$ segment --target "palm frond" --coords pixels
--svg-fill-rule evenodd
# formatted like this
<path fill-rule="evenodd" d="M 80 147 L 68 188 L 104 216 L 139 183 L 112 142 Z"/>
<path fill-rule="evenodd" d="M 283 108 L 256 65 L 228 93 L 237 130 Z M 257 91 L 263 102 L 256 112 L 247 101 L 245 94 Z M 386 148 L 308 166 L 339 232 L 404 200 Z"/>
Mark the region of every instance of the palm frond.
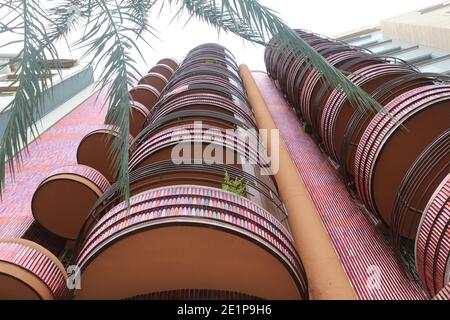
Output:
<path fill-rule="evenodd" d="M 66 37 L 77 23 L 81 19 L 86 16 L 89 10 L 89 6 L 90 0 L 85 4 L 80 0 L 67 0 L 60 2 L 57 6 L 51 7 L 48 11 L 52 22 L 48 29 L 48 36 L 51 42 L 54 42 L 58 40 L 62 37 Z"/>
<path fill-rule="evenodd" d="M 157 30 L 150 25 L 148 18 L 152 8 L 153 8 L 157 1 L 158 0 L 128 0 L 125 8 L 130 10 L 124 10 L 126 15 L 130 15 L 135 18 L 132 20 L 136 23 L 134 28 L 136 28 L 135 32 L 139 35 L 143 35 L 145 31 L 151 33 L 154 37 L 158 38 L 157 34 Z"/>

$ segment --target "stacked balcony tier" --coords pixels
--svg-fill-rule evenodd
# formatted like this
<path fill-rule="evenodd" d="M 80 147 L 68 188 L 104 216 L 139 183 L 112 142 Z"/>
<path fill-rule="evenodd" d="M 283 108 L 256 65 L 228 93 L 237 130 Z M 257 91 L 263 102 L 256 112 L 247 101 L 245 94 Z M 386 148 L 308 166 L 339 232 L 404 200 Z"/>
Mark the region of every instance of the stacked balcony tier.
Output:
<path fill-rule="evenodd" d="M 367 210 L 390 230 L 392 245 L 403 260 L 413 256 L 411 243 L 416 240 L 420 222 L 427 213 L 427 205 L 436 189 L 450 172 L 450 96 L 448 78 L 440 74 L 421 73 L 413 66 L 398 59 L 371 54 L 368 50 L 355 47 L 298 29 L 297 35 L 312 47 L 336 69 L 344 73 L 348 79 L 378 102 L 378 109 L 355 103 L 342 89 L 330 87 L 320 72 L 314 69 L 306 56 L 292 50 L 279 38 L 274 38 L 264 54 L 268 73 L 282 92 L 306 128 L 342 175 L 349 190 L 357 195 Z M 443 243 L 450 241 L 450 234 L 441 234 Z M 426 288 L 431 297 L 438 293 L 433 289 Z M 422 274 L 421 279 L 425 287 L 430 286 Z M 425 234 L 420 237 L 432 237 L 432 230 Z M 433 259 L 437 259 L 438 253 L 432 252 Z M 444 250 L 446 258 L 448 252 Z"/>

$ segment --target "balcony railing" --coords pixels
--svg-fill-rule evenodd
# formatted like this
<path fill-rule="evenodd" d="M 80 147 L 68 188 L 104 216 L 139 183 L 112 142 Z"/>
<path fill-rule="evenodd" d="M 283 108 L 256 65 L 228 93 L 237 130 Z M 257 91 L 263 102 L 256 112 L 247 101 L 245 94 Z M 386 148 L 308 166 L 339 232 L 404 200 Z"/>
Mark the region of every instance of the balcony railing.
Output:
<path fill-rule="evenodd" d="M 270 213 L 248 199 L 226 191 L 209 187 L 185 185 L 181 186 L 157 188 L 131 197 L 129 210 L 124 202 L 106 212 L 89 230 L 81 243 L 77 263 L 81 267 L 83 280 L 83 289 L 75 294 L 79 298 L 104 297 L 125 298 L 148 292 L 164 291 L 155 279 L 159 277 L 168 278 L 172 277 L 195 288 L 206 280 L 211 289 L 236 291 L 263 298 L 307 298 L 307 286 L 304 271 L 293 245 L 293 240 L 286 228 Z M 120 241 L 131 241 L 125 245 L 134 253 L 132 260 L 116 261 L 122 267 L 108 266 L 109 271 L 98 274 L 100 266 L 112 257 L 121 246 Z M 145 256 L 140 250 L 159 250 L 165 248 L 179 253 L 172 257 L 164 255 L 154 257 L 154 266 L 148 267 Z M 152 234 L 170 232 L 171 227 L 177 228 L 176 234 L 185 243 L 190 243 L 187 247 L 179 243 L 174 239 L 166 243 L 163 235 L 159 236 L 160 242 L 152 242 Z M 138 276 L 144 264 L 149 268 L 169 267 L 164 274 L 153 274 L 149 272 L 144 278 Z M 117 287 L 113 294 L 106 289 L 116 285 L 107 282 L 109 277 L 114 277 L 117 282 L 131 287 L 123 292 Z M 251 260 L 259 257 L 268 263 L 257 266 L 258 270 L 249 271 L 247 263 Z M 226 249 L 231 243 L 223 242 L 221 236 L 230 237 L 241 243 L 238 247 Z M 128 274 L 124 271 L 129 267 L 128 263 L 133 263 L 136 274 Z M 202 259 L 192 264 L 191 258 L 200 254 L 197 250 L 201 251 Z M 170 291 L 171 281 L 167 280 L 159 284 Z M 206 273 L 199 272 L 204 269 L 201 265 L 217 268 Z M 239 248 L 248 250 L 243 257 Z M 179 248 L 192 252 L 180 253 Z M 210 228 L 216 229 L 215 233 L 210 234 Z M 223 285 L 222 279 L 227 279 L 227 285 Z M 137 292 L 143 289 L 143 281 L 146 292 Z M 150 242 L 142 242 L 147 236 Z M 205 241 L 208 245 L 202 244 L 196 241 Z M 258 253 L 262 248 L 266 253 Z M 253 256 L 245 258 L 249 253 Z M 205 232 L 211 236 L 205 237 Z M 274 257 L 278 262 L 274 264 Z"/>

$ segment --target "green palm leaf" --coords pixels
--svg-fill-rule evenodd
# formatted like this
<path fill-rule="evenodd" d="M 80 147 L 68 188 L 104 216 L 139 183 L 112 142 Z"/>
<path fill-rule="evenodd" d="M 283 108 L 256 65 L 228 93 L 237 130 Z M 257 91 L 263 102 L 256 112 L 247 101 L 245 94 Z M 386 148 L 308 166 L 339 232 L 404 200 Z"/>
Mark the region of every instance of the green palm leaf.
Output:
<path fill-rule="evenodd" d="M 194 18 L 204 22 L 220 31 L 229 32 L 253 43 L 267 45 L 270 38 L 276 36 L 284 47 L 291 48 L 294 52 L 306 55 L 310 64 L 320 72 L 329 85 L 343 90 L 352 102 L 361 107 L 379 110 L 380 106 L 365 92 L 349 81 L 343 73 L 332 66 L 279 18 L 276 12 L 254 0 L 85 0 L 64 0 L 47 12 L 42 7 L 39 0 L 10 0 L 0 5 L 0 9 L 7 9 L 18 17 L 15 19 L 3 20 L 0 24 L 0 33 L 11 32 L 23 35 L 23 49 L 18 58 L 19 68 L 17 72 L 19 88 L 11 105 L 12 114 L 0 143 L 0 192 L 5 178 L 5 167 L 7 162 L 12 173 L 15 169 L 15 161 L 11 160 L 28 142 L 28 130 L 36 136 L 36 125 L 41 112 L 41 101 L 42 93 L 49 88 L 49 80 L 41 77 L 49 72 L 47 57 L 57 58 L 54 42 L 67 36 L 75 26 L 85 25 L 83 34 L 75 45 L 85 49 L 85 58 L 89 58 L 91 66 L 100 70 L 99 85 L 107 91 L 108 122 L 116 126 L 121 132 L 121 138 L 115 140 L 111 156 L 118 171 L 117 185 L 127 200 L 129 196 L 128 157 L 128 138 L 130 97 L 128 91 L 130 86 L 136 83 L 138 73 L 130 54 L 135 50 L 144 58 L 139 49 L 140 42 L 150 45 L 148 34 L 157 39 L 157 30 L 150 25 L 148 14 L 158 5 L 161 13 L 167 8 L 176 10 L 175 19 L 187 13 L 189 17 L 187 22 Z M 67 9 L 76 6 L 78 14 L 75 18 Z"/>

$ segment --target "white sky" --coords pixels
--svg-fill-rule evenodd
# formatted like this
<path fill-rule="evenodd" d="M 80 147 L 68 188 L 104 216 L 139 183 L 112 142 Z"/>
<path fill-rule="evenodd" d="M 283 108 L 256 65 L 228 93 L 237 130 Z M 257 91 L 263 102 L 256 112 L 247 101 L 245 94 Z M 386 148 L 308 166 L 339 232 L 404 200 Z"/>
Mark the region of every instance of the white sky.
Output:
<path fill-rule="evenodd" d="M 402 13 L 415 10 L 442 2 L 438 0 L 311 0 L 307 1 L 299 0 L 261 0 L 260 2 L 278 12 L 280 16 L 293 28 L 299 28 L 308 29 L 321 34 L 331 36 L 357 28 L 376 25 L 383 19 Z M 184 21 L 168 24 L 174 14 L 166 7 L 161 15 L 153 14 L 150 18 L 151 24 L 159 30 L 159 35 L 162 41 L 152 38 L 148 38 L 154 49 L 149 48 L 144 44 L 140 47 L 146 58 L 147 66 L 152 66 L 158 59 L 168 56 L 181 60 L 189 50 L 199 44 L 206 42 L 219 42 L 233 52 L 239 63 L 247 63 L 251 69 L 264 70 L 263 53 L 263 48 L 244 42 L 236 36 L 222 33 L 219 38 L 215 29 L 193 19 L 184 27 Z M 81 57 L 81 52 L 75 51 L 71 53 L 61 44 L 60 49 L 60 58 L 77 58 Z M 144 72 L 148 67 L 143 65 L 138 68 Z M 11 51 L 11 49 L 0 49 L 0 52 Z M 0 44 L 5 41 L 5 36 L 0 40 Z"/>

